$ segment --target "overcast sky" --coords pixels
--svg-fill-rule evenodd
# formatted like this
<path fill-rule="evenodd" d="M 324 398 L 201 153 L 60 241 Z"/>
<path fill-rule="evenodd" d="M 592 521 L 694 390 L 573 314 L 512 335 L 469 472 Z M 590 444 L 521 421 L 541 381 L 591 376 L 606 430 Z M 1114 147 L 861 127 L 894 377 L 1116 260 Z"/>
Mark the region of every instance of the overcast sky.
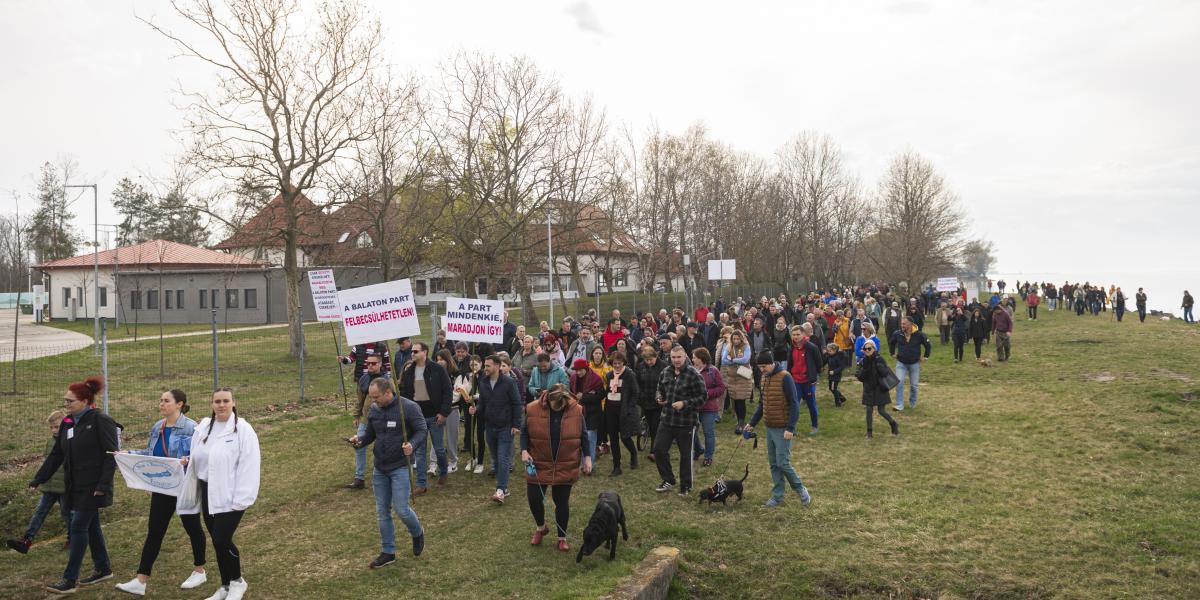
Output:
<path fill-rule="evenodd" d="M 673 133 L 702 120 L 714 137 L 745 151 L 768 155 L 801 129 L 828 133 L 842 145 L 852 168 L 871 189 L 892 155 L 910 148 L 930 158 L 964 200 L 974 233 L 996 242 L 1001 271 L 1117 271 L 1197 269 L 1194 250 L 1200 183 L 1200 2 L 981 2 L 677 2 L 480 1 L 375 3 L 386 29 L 389 60 L 400 69 L 428 77 L 439 62 L 458 49 L 529 56 L 575 95 L 591 94 L 613 120 L 643 130 L 654 122 Z M 179 150 L 176 81 L 209 81 L 203 65 L 171 57 L 174 49 L 135 18 L 135 14 L 171 23 L 166 6 L 154 1 L 0 1 L 0 52 L 5 57 L 0 112 L 0 211 L 12 211 L 14 193 L 31 195 L 40 163 L 68 155 L 88 180 L 101 185 L 100 223 L 117 221 L 107 197 L 120 177 L 164 173 Z M 92 229 L 90 193 L 75 204 L 80 228 Z"/>

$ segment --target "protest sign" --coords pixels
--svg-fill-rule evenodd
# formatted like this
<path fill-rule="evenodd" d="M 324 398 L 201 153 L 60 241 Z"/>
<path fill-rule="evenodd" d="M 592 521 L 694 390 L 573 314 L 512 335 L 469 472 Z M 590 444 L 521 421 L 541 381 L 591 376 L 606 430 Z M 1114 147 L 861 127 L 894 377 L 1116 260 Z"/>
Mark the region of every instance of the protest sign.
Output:
<path fill-rule="evenodd" d="M 165 495 L 177 496 L 182 488 L 185 471 L 178 458 L 172 458 L 116 453 L 114 457 L 128 488 L 160 493 Z"/>
<path fill-rule="evenodd" d="M 341 312 L 338 300 L 338 293 L 332 269 L 310 270 L 308 276 L 316 317 L 319 322 L 336 322 L 341 320 Z"/>
<path fill-rule="evenodd" d="M 714 281 L 731 280 L 736 280 L 736 259 L 723 259 L 719 260 L 708 260 L 708 280 Z"/>
<path fill-rule="evenodd" d="M 448 297 L 446 301 L 446 314 L 443 320 L 443 326 L 448 340 L 471 342 L 503 343 L 503 324 L 504 302 L 499 300 L 460 298 Z"/>
<path fill-rule="evenodd" d="M 416 306 L 409 278 L 339 291 L 337 292 L 348 345 L 352 345 L 394 338 L 420 335 L 420 327 L 416 312 Z"/>
<path fill-rule="evenodd" d="M 953 292 L 958 290 L 959 284 L 957 277 L 939 277 L 937 281 L 936 291 L 941 292 Z"/>

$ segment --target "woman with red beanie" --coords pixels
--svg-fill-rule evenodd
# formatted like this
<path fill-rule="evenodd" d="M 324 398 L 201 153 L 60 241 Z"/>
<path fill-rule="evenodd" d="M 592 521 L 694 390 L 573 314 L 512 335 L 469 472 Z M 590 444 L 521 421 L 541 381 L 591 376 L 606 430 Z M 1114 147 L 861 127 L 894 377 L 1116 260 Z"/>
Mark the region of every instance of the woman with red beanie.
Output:
<path fill-rule="evenodd" d="M 87 586 L 109 579 L 113 576 L 99 517 L 99 509 L 111 506 L 113 501 L 113 481 L 116 465 L 112 452 L 119 451 L 119 425 L 108 416 L 95 409 L 95 401 L 105 385 L 101 377 L 89 377 L 85 381 L 71 384 L 64 395 L 64 407 L 70 414 L 72 423 L 63 423 L 53 449 L 31 482 L 29 487 L 34 488 L 47 480 L 61 465 L 65 476 L 66 491 L 62 500 L 72 512 L 69 536 L 70 545 L 67 565 L 61 580 L 45 587 L 48 591 L 58 594 L 74 593 L 79 585 Z M 94 569 L 90 576 L 80 579 L 79 574 L 85 550 L 90 548 Z"/>

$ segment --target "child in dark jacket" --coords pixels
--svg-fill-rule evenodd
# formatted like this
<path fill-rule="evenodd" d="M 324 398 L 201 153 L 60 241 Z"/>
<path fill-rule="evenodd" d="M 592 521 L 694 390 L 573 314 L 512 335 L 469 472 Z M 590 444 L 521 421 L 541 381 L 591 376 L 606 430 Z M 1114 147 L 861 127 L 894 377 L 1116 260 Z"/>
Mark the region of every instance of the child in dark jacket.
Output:
<path fill-rule="evenodd" d="M 59 505 L 61 514 L 65 524 L 70 522 L 70 512 L 65 505 L 62 497 L 65 492 L 65 480 L 61 466 L 48 480 L 39 486 L 41 497 L 23 537 L 19 539 L 10 539 L 6 541 L 8 547 L 22 554 L 27 553 L 34 538 L 40 530 L 56 501 Z M 47 420 L 51 433 L 51 437 L 47 443 L 45 454 L 49 454 L 53 449 L 62 423 L 67 414 L 64 410 L 56 410 L 50 414 Z"/>
<path fill-rule="evenodd" d="M 843 371 L 848 367 L 848 361 L 846 355 L 842 352 L 836 344 L 831 343 L 826 345 L 824 349 L 828 371 L 828 387 L 834 398 L 836 407 L 840 407 L 846 400 L 845 396 L 840 392 L 839 387 Z"/>

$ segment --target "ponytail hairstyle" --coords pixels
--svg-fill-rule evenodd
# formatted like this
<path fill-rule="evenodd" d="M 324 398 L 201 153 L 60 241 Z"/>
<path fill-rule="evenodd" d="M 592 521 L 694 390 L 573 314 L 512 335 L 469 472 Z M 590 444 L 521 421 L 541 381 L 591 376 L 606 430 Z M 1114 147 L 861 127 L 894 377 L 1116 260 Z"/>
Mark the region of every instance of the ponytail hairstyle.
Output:
<path fill-rule="evenodd" d="M 81 382 L 70 384 L 68 388 L 78 399 L 84 401 L 90 406 L 94 406 L 96 397 L 104 388 L 105 383 L 102 377 L 96 376 L 92 376 Z"/>
<path fill-rule="evenodd" d="M 209 424 L 202 442 L 206 444 L 209 438 L 215 420 L 215 409 L 210 418 Z M 232 417 L 234 424 L 233 432 L 237 433 L 237 423 L 238 417 L 236 408 L 236 404 L 232 408 Z M 229 392 L 233 397 L 233 391 L 231 387 L 220 387 L 214 390 L 214 394 L 221 392 Z"/>
<path fill-rule="evenodd" d="M 181 414 L 185 414 L 190 410 L 190 406 L 187 402 L 187 395 L 181 390 L 176 388 L 168 391 L 168 392 L 178 404 L 182 404 L 181 409 Z"/>

